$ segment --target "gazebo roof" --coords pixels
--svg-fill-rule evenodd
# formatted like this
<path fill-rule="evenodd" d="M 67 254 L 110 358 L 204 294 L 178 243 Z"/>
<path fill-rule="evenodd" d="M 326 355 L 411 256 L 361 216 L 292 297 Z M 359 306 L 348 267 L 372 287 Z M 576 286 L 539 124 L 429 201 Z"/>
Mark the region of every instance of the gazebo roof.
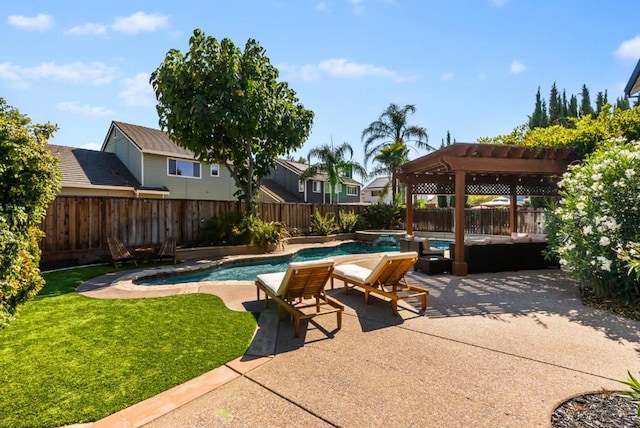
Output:
<path fill-rule="evenodd" d="M 397 175 L 400 180 L 408 184 L 413 184 L 413 193 L 444 194 L 454 194 L 454 179 L 456 172 L 464 172 L 466 177 L 466 194 L 508 194 L 508 186 L 515 184 L 518 188 L 518 195 L 551 195 L 556 193 L 556 181 L 566 170 L 569 164 L 578 159 L 577 155 L 571 150 L 566 148 L 553 148 L 537 149 L 525 146 L 463 143 L 456 143 L 404 164 Z"/>

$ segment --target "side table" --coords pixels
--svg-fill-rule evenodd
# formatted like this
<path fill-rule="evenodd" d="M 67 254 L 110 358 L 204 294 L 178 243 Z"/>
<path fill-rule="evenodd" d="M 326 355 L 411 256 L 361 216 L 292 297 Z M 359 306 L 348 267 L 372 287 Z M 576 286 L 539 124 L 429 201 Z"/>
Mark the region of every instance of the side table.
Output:
<path fill-rule="evenodd" d="M 440 256 L 427 256 L 423 257 L 419 257 L 414 266 L 414 270 L 417 271 L 419 270 L 425 273 L 430 275 L 439 274 L 447 272 L 451 272 L 452 266 L 452 259 Z"/>

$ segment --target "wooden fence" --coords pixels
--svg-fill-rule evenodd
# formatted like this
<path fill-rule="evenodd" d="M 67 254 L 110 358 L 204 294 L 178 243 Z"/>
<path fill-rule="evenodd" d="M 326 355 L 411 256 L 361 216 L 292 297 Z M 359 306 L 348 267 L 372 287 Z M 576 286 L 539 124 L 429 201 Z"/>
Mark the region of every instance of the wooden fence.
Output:
<path fill-rule="evenodd" d="M 179 244 L 188 245 L 196 241 L 201 224 L 211 218 L 231 212 L 243 212 L 244 206 L 238 202 L 218 201 L 120 198 L 96 197 L 70 197 L 60 196 L 49 206 L 46 217 L 40 228 L 47 234 L 41 244 L 43 261 L 77 256 L 81 254 L 104 255 L 106 251 L 106 238 L 111 235 L 119 237 L 126 245 L 132 247 L 158 245 L 168 236 L 174 236 Z M 263 220 L 281 222 L 304 233 L 309 232 L 311 215 L 317 210 L 323 213 L 331 212 L 337 215 L 341 211 L 353 211 L 361 215 L 367 206 L 276 203 L 259 203 L 256 210 Z M 465 233 L 509 234 L 508 209 L 489 209 L 477 210 L 467 209 Z M 414 231 L 424 231 L 453 232 L 454 209 L 414 209 Z M 518 230 L 523 232 L 540 233 L 544 223 L 541 211 L 523 210 L 518 213 Z"/>

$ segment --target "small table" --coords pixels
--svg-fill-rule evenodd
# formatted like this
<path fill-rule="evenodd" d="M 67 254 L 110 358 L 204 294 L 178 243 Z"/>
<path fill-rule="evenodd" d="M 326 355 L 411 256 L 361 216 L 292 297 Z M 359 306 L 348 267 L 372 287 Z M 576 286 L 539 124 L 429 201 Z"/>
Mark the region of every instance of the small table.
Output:
<path fill-rule="evenodd" d="M 419 270 L 430 275 L 439 274 L 446 272 L 451 272 L 452 266 L 452 259 L 441 256 L 426 256 L 424 257 L 419 257 L 414 266 L 414 270 L 417 271 Z"/>

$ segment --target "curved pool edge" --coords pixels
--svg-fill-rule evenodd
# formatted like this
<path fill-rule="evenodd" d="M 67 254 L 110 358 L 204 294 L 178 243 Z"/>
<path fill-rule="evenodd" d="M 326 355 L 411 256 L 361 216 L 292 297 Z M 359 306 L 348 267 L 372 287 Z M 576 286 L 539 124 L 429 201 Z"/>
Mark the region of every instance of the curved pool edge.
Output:
<path fill-rule="evenodd" d="M 224 284 L 254 284 L 254 280 L 228 280 L 189 282 L 161 285 L 142 285 L 134 283 L 142 278 L 162 276 L 173 276 L 194 273 L 223 265 L 231 264 L 245 260 L 249 257 L 253 259 L 276 260 L 280 258 L 291 257 L 301 250 L 321 247 L 326 248 L 338 247 L 344 244 L 363 241 L 353 240 L 347 241 L 337 241 L 324 243 L 300 244 L 289 245 L 284 248 L 273 253 L 233 255 L 225 256 L 219 259 L 211 260 L 207 259 L 203 260 L 188 260 L 179 265 L 168 265 L 131 271 L 113 280 L 108 286 L 126 292 L 156 294 L 152 292 L 175 291 L 180 291 L 184 293 L 197 292 L 200 287 Z M 380 255 L 386 253 L 383 251 L 378 253 L 343 255 L 333 257 L 339 265 L 345 261 L 356 262 L 360 258 L 370 258 L 372 254 Z"/>

